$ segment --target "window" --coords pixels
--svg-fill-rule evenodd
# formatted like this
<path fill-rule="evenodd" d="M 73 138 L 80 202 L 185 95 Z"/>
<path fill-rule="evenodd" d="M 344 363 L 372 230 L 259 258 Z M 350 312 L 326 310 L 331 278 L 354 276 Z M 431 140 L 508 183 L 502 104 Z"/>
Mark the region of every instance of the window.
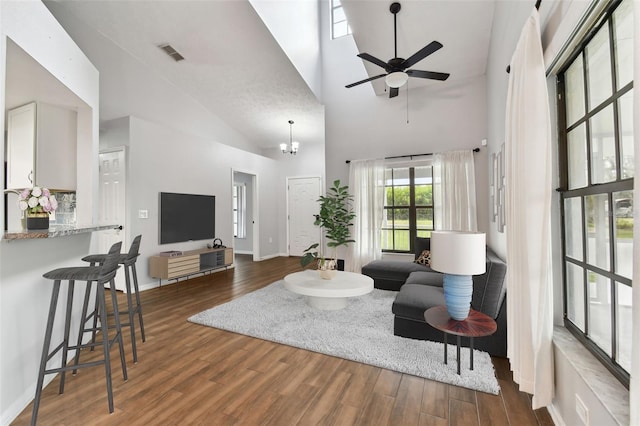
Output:
<path fill-rule="evenodd" d="M 389 252 L 414 252 L 413 244 L 416 237 L 429 237 L 433 227 L 433 183 L 431 166 L 409 167 L 387 168 L 385 172 L 385 200 L 382 229 L 382 250 Z"/>
<path fill-rule="evenodd" d="M 564 310 L 565 325 L 628 388 L 631 358 L 633 217 L 633 197 L 634 163 L 632 118 L 633 90 L 633 23 L 632 0 L 615 2 L 598 27 L 593 29 L 564 69 L 558 74 L 559 101 L 561 205 L 563 221 Z"/>
<path fill-rule="evenodd" d="M 351 34 L 351 29 L 349 25 L 340 0 L 331 0 L 331 22 L 332 30 L 331 34 L 332 39 L 334 39 Z"/>
<path fill-rule="evenodd" d="M 245 184 L 235 184 L 233 188 L 233 217 L 234 237 L 239 238 L 246 238 L 246 188 Z"/>

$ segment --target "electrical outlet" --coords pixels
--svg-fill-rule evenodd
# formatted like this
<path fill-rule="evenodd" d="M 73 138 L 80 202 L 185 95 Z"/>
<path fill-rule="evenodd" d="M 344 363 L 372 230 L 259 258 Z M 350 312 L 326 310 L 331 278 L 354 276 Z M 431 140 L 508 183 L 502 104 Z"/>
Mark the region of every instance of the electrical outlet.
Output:
<path fill-rule="evenodd" d="M 141 219 L 147 219 L 148 217 L 148 210 L 139 210 L 138 213 L 138 218 Z"/>
<path fill-rule="evenodd" d="M 576 412 L 579 418 L 585 426 L 589 426 L 590 425 L 589 418 L 589 411 L 587 407 L 577 394 L 575 395 L 576 405 Z"/>

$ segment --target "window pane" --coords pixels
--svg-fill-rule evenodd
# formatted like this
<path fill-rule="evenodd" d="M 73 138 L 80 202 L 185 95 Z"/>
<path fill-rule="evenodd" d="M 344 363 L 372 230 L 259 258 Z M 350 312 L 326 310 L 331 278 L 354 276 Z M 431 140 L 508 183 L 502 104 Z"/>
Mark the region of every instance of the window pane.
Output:
<path fill-rule="evenodd" d="M 432 166 L 425 166 L 423 167 L 416 167 L 414 170 L 414 177 L 416 185 L 421 185 L 432 184 Z"/>
<path fill-rule="evenodd" d="M 409 229 L 409 208 L 401 208 L 399 209 L 394 209 L 394 228 Z"/>
<path fill-rule="evenodd" d="M 584 296 L 584 278 L 583 269 L 579 266 L 568 262 L 566 263 L 567 285 L 567 318 L 583 331 L 585 331 Z"/>
<path fill-rule="evenodd" d="M 620 275 L 627 278 L 632 279 L 633 263 L 633 232 L 634 228 L 633 207 L 633 191 L 623 191 L 621 192 L 613 193 L 613 197 L 615 209 L 615 259 L 616 263 L 615 268 L 615 272 Z"/>
<path fill-rule="evenodd" d="M 393 250 L 393 230 L 385 229 L 382 230 L 381 241 L 381 248 L 384 250 Z"/>
<path fill-rule="evenodd" d="M 582 207 L 581 198 L 577 197 L 564 200 L 565 218 L 565 247 L 566 255 L 580 261 L 583 261 L 583 254 Z"/>
<path fill-rule="evenodd" d="M 409 251 L 410 247 L 409 242 L 409 230 L 396 230 L 394 233 L 395 240 L 394 249 L 400 251 Z"/>
<path fill-rule="evenodd" d="M 626 0 L 616 9 L 613 15 L 615 44 L 615 51 L 617 71 L 617 89 L 623 87 L 633 79 L 633 24 L 632 1 Z"/>
<path fill-rule="evenodd" d="M 417 208 L 416 211 L 417 229 L 420 230 L 429 229 L 429 230 L 433 229 L 433 208 Z"/>
<path fill-rule="evenodd" d="M 611 68 L 608 26 L 604 25 L 587 45 L 586 50 L 588 83 L 589 105 L 589 111 L 612 95 L 612 87 Z"/>
<path fill-rule="evenodd" d="M 609 217 L 608 194 L 601 194 L 586 197 L 586 212 L 588 243 L 588 263 L 599 267 L 609 271 L 610 248 L 609 227 Z"/>
<path fill-rule="evenodd" d="M 342 7 L 335 7 L 333 10 L 333 22 L 336 23 L 344 21 L 346 21 L 346 17 L 344 13 L 344 11 Z"/>
<path fill-rule="evenodd" d="M 344 36 L 348 34 L 348 26 L 347 21 L 344 21 L 340 22 L 334 23 L 333 28 L 333 38 L 338 38 Z"/>
<path fill-rule="evenodd" d="M 566 115 L 567 125 L 571 125 L 585 115 L 584 75 L 583 59 L 582 55 L 579 55 L 570 66 L 565 74 L 565 88 L 566 110 Z"/>
<path fill-rule="evenodd" d="M 617 333 L 618 351 L 617 362 L 629 373 L 631 369 L 631 353 L 632 331 L 632 288 L 616 281 L 617 299 Z"/>
<path fill-rule="evenodd" d="M 417 232 L 417 236 L 419 237 L 426 238 L 430 238 L 431 234 L 431 230 L 418 230 Z"/>
<path fill-rule="evenodd" d="M 415 187 L 415 204 L 418 206 L 429 206 L 433 205 L 432 185 L 421 185 Z"/>
<path fill-rule="evenodd" d="M 591 154 L 592 182 L 593 184 L 615 181 L 617 176 L 614 127 L 613 106 L 608 106 L 597 114 L 590 120 L 591 124 Z"/>
<path fill-rule="evenodd" d="M 393 206 L 410 206 L 410 186 L 397 186 L 393 188 Z M 407 217 L 408 219 L 408 214 Z"/>
<path fill-rule="evenodd" d="M 609 355 L 612 355 L 611 346 L 612 339 L 611 332 L 611 288 L 610 280 L 592 271 L 588 271 L 589 283 L 589 337 L 602 349 Z"/>
<path fill-rule="evenodd" d="M 567 134 L 568 152 L 568 167 L 569 189 L 581 188 L 587 186 L 587 149 L 585 124 L 580 125 Z"/>
<path fill-rule="evenodd" d="M 633 89 L 621 97 L 618 102 L 619 110 L 618 108 L 619 120 L 619 129 L 621 140 L 620 148 L 621 150 L 620 156 L 621 160 L 621 178 L 625 179 L 634 177 L 634 143 L 633 120 Z"/>

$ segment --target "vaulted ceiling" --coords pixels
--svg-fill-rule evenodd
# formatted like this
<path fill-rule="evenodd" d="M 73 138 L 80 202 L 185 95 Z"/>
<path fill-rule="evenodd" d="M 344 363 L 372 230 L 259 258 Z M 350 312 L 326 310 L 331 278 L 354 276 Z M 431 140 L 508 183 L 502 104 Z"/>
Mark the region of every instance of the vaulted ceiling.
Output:
<path fill-rule="evenodd" d="M 246 0 L 154 1 L 78 1 L 56 0 L 56 13 L 70 13 L 109 39 L 138 60 L 189 95 L 257 146 L 264 148 L 275 147 L 289 136 L 288 119 L 295 119 L 295 137 L 308 143 L 322 143 L 324 136 L 324 122 L 323 107 L 278 44 L 252 5 Z M 493 13 L 493 0 L 411 0 L 403 3 L 398 17 L 398 56 L 407 57 L 433 40 L 441 42 L 445 46 L 412 68 L 451 73 L 449 80 L 441 82 L 411 78 L 408 87 L 454 84 L 485 73 Z M 343 0 L 344 8 L 351 25 L 355 42 L 359 51 L 369 53 L 386 61 L 393 56 L 393 17 L 389 10 L 390 2 L 375 0 Z M 101 93 L 101 119 L 105 120 L 125 115 L 122 100 L 110 98 L 110 93 Z M 157 47 L 168 42 L 186 58 L 177 63 Z M 353 82 L 383 72 L 375 65 L 365 63 L 366 75 L 353 75 Z M 384 96 L 384 78 L 374 82 L 375 93 Z M 329 2 L 321 1 L 319 7 L 329 7 Z M 312 0 L 283 0 L 288 1 L 316 1 Z"/>

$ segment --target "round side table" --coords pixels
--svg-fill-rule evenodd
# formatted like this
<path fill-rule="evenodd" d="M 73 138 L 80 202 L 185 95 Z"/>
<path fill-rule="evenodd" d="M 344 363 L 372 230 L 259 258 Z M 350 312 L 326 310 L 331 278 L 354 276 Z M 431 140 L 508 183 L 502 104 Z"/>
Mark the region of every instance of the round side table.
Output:
<path fill-rule="evenodd" d="M 461 337 L 468 337 L 470 344 L 470 370 L 473 370 L 473 339 L 476 337 L 481 337 L 493 334 L 497 329 L 497 324 L 492 318 L 476 310 L 470 309 L 468 317 L 464 320 L 460 321 L 452 319 L 448 314 L 446 306 L 437 306 L 426 310 L 424 314 L 425 320 L 428 324 L 444 333 L 444 363 L 447 364 L 447 334 L 456 335 L 457 357 L 457 374 L 460 374 L 460 353 Z"/>

